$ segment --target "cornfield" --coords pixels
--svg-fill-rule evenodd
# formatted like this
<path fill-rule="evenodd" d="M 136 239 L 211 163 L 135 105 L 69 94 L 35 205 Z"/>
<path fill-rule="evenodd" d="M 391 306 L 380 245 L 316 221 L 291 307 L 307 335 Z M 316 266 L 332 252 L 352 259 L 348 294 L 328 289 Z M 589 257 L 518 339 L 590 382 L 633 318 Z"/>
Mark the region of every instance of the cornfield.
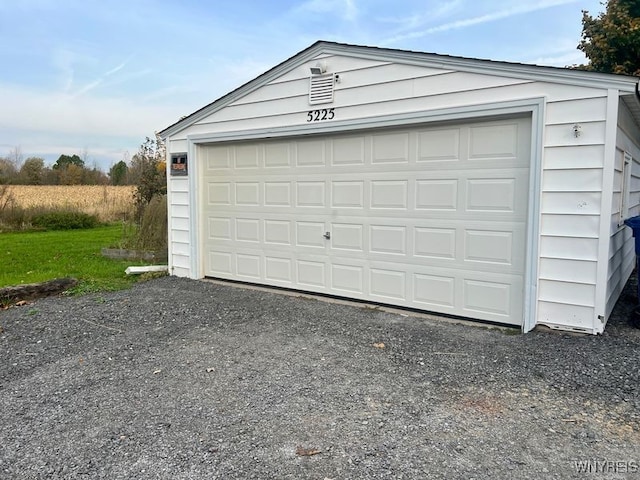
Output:
<path fill-rule="evenodd" d="M 130 186 L 114 186 L 86 185 L 58 186 L 49 185 L 45 186 L 29 185 L 10 185 L 7 190 L 15 206 L 26 208 L 68 208 L 97 216 L 102 222 L 112 222 L 130 218 L 134 211 L 134 203 L 133 194 L 136 187 Z"/>

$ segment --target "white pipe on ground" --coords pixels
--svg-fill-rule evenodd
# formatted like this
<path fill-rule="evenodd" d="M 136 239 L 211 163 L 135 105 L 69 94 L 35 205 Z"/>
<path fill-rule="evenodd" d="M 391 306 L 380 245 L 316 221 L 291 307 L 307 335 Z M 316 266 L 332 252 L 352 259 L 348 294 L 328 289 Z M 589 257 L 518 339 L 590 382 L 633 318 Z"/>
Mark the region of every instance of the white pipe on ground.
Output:
<path fill-rule="evenodd" d="M 164 272 L 168 271 L 168 265 L 153 265 L 151 266 L 130 266 L 126 268 L 125 273 L 128 275 L 141 274 L 149 272 Z"/>

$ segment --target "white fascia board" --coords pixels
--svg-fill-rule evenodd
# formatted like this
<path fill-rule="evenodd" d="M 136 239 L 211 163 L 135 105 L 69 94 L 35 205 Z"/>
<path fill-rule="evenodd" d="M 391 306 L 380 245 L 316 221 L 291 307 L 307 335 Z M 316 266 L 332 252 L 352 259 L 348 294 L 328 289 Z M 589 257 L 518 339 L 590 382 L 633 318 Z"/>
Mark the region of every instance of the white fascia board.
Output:
<path fill-rule="evenodd" d="M 622 75 L 593 72 L 566 68 L 525 64 L 496 61 L 492 60 L 457 57 L 437 54 L 359 46 L 355 46 L 327 43 L 325 47 L 321 49 L 322 53 L 329 53 L 381 61 L 391 61 L 432 68 L 449 69 L 474 73 L 520 78 L 546 82 L 605 89 L 615 88 L 623 92 L 634 92 L 639 80 L 637 77 Z"/>

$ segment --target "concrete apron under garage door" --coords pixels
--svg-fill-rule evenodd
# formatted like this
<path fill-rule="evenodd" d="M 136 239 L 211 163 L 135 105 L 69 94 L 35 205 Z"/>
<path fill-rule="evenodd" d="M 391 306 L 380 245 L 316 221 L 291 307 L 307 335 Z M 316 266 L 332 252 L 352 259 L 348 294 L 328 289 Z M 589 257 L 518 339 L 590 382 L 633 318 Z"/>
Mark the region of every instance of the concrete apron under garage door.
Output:
<path fill-rule="evenodd" d="M 531 119 L 507 117 L 488 121 L 360 132 L 351 134 L 217 144 L 198 148 L 202 167 L 200 208 L 205 276 L 296 289 L 514 325 L 523 325 L 523 310 L 531 132 Z"/>

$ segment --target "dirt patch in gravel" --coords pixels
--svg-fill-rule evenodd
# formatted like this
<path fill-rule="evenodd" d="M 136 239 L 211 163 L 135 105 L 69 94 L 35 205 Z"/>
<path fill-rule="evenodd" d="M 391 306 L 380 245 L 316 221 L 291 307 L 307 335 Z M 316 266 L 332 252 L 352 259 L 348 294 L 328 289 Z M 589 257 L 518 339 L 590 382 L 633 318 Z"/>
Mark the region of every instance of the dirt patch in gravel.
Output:
<path fill-rule="evenodd" d="M 640 478 L 640 331 L 628 325 L 627 317 L 635 303 L 635 284 L 629 284 L 603 336 L 583 336 L 541 331 L 519 336 L 505 330 L 425 319 L 354 305 L 345 305 L 219 284 L 167 277 L 139 284 L 127 291 L 78 297 L 46 298 L 0 313 L 0 478 L 217 479 L 276 478 L 280 479 L 447 478 L 586 478 L 580 468 L 605 473 L 592 478 Z"/>

